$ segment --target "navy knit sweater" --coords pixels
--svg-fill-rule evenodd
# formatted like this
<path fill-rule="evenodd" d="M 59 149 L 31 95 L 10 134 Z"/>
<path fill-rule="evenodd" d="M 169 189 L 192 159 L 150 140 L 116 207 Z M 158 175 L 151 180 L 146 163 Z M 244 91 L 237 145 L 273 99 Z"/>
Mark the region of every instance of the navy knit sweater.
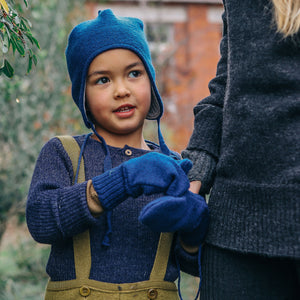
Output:
<path fill-rule="evenodd" d="M 194 166 L 190 175 L 190 180 L 201 180 L 206 191 L 212 186 L 209 204 L 211 219 L 207 242 L 214 245 L 247 253 L 256 253 L 271 256 L 300 257 L 300 34 L 286 40 L 276 31 L 276 27 L 272 20 L 272 8 L 270 0 L 224 0 L 225 12 L 223 16 L 224 26 L 224 34 L 221 43 L 221 58 L 218 65 L 216 77 L 210 82 L 210 96 L 200 101 L 194 109 L 195 117 L 195 127 L 188 146 L 182 155 L 193 160 Z"/>
<path fill-rule="evenodd" d="M 159 239 L 159 235 L 138 222 L 139 212 L 147 203 L 161 195 L 141 196 L 135 199 L 129 198 L 118 206 L 112 212 L 112 228 L 111 245 L 107 248 L 102 248 L 101 243 L 106 230 L 106 219 L 104 214 L 97 218 L 92 217 L 87 205 L 86 194 L 87 182 L 76 184 L 72 186 L 73 170 L 71 161 L 59 140 L 55 138 L 49 141 L 43 148 L 38 158 L 30 187 L 27 206 L 27 221 L 29 230 L 37 242 L 51 244 L 51 252 L 47 267 L 47 272 L 52 281 L 75 279 L 75 273 L 72 237 L 90 228 L 92 265 L 89 279 L 113 283 L 127 283 L 148 280 L 153 264 Z M 187 272 L 193 275 L 198 275 L 197 255 L 189 255 L 180 247 L 179 242 L 175 239 L 170 257 L 165 280 L 172 282 L 176 280 L 178 273 L 174 257 L 176 253 L 183 271 Z M 83 154 L 85 169 L 86 180 L 103 173 L 104 152 L 100 143 L 89 137 Z M 108 146 L 113 166 L 114 167 L 129 159 L 143 155 L 149 151 L 133 148 L 126 146 L 122 149 Z M 76 136 L 77 141 L 80 147 L 84 140 L 84 136 Z M 153 151 L 160 151 L 157 145 L 149 144 Z"/>

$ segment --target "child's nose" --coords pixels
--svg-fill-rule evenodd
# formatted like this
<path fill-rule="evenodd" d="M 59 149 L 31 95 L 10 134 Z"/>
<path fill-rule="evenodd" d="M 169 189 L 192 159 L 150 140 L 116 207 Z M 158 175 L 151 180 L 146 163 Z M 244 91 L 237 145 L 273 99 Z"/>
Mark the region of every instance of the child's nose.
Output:
<path fill-rule="evenodd" d="M 125 82 L 123 80 L 115 83 L 115 87 L 114 96 L 116 99 L 127 97 L 130 95 L 130 91 Z"/>

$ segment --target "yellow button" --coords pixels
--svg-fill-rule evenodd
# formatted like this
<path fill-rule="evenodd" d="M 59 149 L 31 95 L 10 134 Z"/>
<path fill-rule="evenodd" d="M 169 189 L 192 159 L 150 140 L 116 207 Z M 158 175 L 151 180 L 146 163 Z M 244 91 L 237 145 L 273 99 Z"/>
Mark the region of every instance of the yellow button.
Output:
<path fill-rule="evenodd" d="M 156 299 L 158 295 L 158 291 L 155 289 L 149 289 L 147 293 L 148 298 L 151 299 Z"/>
<path fill-rule="evenodd" d="M 125 153 L 127 156 L 131 156 L 132 155 L 132 151 L 130 149 L 126 149 L 125 152 Z"/>
<path fill-rule="evenodd" d="M 82 286 L 79 291 L 81 296 L 85 296 L 83 297 L 89 296 L 91 291 L 90 292 L 90 288 L 86 286 Z"/>

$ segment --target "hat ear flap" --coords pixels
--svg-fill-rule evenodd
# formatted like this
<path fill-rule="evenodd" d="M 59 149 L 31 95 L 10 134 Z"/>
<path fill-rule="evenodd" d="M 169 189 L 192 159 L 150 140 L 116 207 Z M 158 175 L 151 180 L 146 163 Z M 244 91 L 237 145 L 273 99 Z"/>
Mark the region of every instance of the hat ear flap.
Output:
<path fill-rule="evenodd" d="M 90 110 L 88 109 L 86 109 L 86 114 L 87 118 L 90 123 L 95 124 L 95 120 Z"/>
<path fill-rule="evenodd" d="M 85 116 L 87 120 L 87 122 L 89 122 L 91 124 L 95 124 L 95 118 L 94 118 L 92 113 L 89 107 L 88 102 L 87 100 L 86 102 L 86 98 L 84 95 L 84 110 Z"/>

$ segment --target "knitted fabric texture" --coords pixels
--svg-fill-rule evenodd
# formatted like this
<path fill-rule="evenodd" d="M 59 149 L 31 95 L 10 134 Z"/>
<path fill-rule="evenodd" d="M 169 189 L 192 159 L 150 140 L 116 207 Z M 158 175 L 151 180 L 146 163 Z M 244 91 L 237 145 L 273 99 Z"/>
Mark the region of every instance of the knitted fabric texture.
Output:
<path fill-rule="evenodd" d="M 96 56 L 108 50 L 120 48 L 133 51 L 142 61 L 148 74 L 151 83 L 152 93 L 151 106 L 147 118 L 151 120 L 160 119 L 163 113 L 163 104 L 155 82 L 155 71 L 151 60 L 151 56 L 143 28 L 143 24 L 141 20 L 135 18 L 123 17 L 116 17 L 111 10 L 107 9 L 99 12 L 97 18 L 81 23 L 75 27 L 69 35 L 68 44 L 65 52 L 69 74 L 72 82 L 72 96 L 81 113 L 86 126 L 90 128 L 92 124 L 87 116 L 85 106 L 85 89 L 87 72 L 90 64 Z"/>
<path fill-rule="evenodd" d="M 207 231 L 209 222 L 209 213 L 207 205 L 204 198 L 187 190 L 185 194 L 179 197 L 167 196 L 161 197 L 151 202 L 142 209 L 139 219 L 142 223 L 150 227 L 153 231 L 160 232 L 179 232 L 181 240 L 188 245 L 193 246 L 200 246 L 203 241 Z"/>
<path fill-rule="evenodd" d="M 160 153 L 152 152 L 137 158 L 132 159 L 124 163 L 117 167 L 107 171 L 102 174 L 97 176 L 92 179 L 93 185 L 97 193 L 102 206 L 107 210 L 111 210 L 130 196 L 135 198 L 143 194 L 148 195 L 160 193 L 164 193 L 176 196 L 182 195 L 189 189 L 189 182 L 184 171 L 181 167 L 181 165 L 189 165 L 188 170 L 191 166 L 191 162 L 187 160 L 177 161 L 170 157 Z"/>
<path fill-rule="evenodd" d="M 300 257 L 300 110 L 300 32 L 292 38 L 285 39 L 277 32 L 272 20 L 272 3 L 268 0 L 243 1 L 237 0 L 224 0 L 225 11 L 223 15 L 224 25 L 223 37 L 221 43 L 221 58 L 218 64 L 217 75 L 209 84 L 211 94 L 195 106 L 195 127 L 184 156 L 193 160 L 194 170 L 198 170 L 198 176 L 193 172 L 193 178 L 206 178 L 201 172 L 206 163 L 204 158 L 197 160 L 195 150 L 201 155 L 210 156 L 217 161 L 216 172 L 211 172 L 214 179 L 205 181 L 213 183 L 209 204 L 211 218 L 206 242 L 219 247 L 236 250 L 247 253 L 257 253 L 270 256 Z"/>

